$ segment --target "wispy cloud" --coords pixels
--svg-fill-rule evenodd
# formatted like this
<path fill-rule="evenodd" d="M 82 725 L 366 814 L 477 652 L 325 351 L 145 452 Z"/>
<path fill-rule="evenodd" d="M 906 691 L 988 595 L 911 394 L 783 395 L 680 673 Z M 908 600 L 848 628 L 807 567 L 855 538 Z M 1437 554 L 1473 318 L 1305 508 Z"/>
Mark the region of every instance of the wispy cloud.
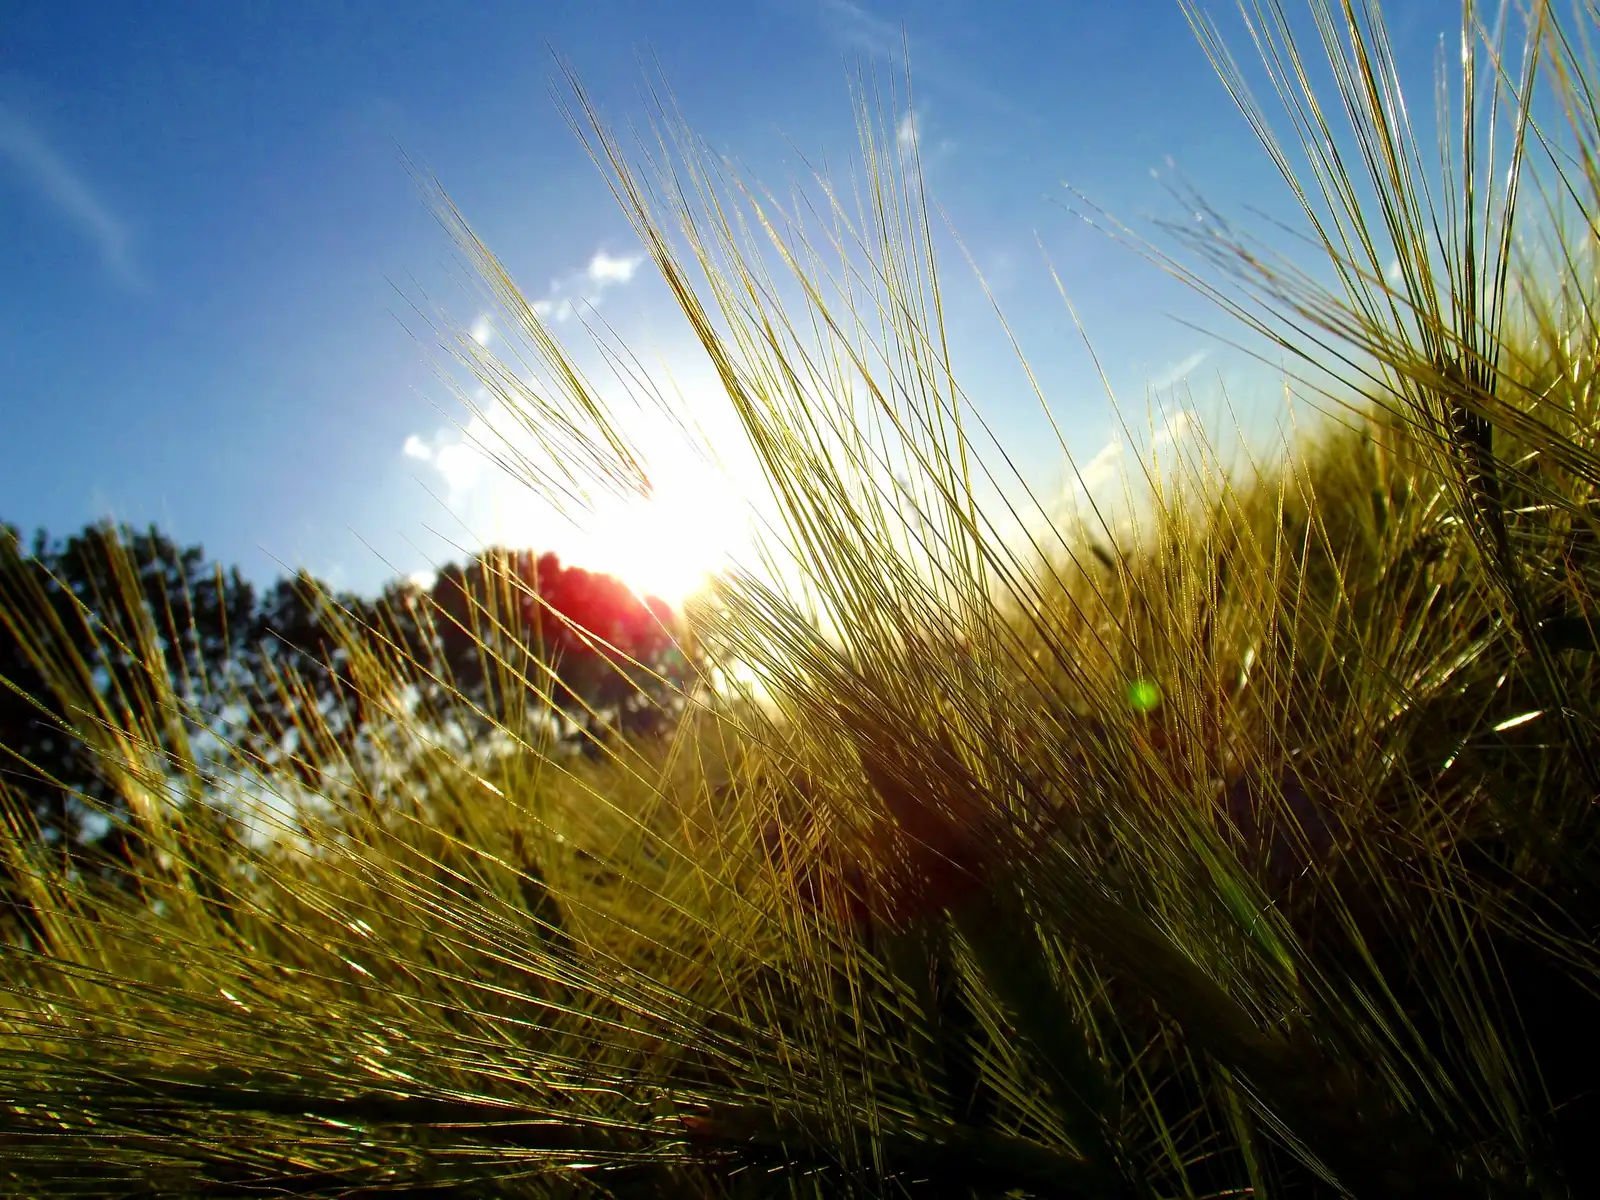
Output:
<path fill-rule="evenodd" d="M 32 125 L 8 107 L 0 103 L 0 159 L 10 164 L 20 181 L 94 244 L 106 268 L 126 287 L 143 287 L 143 281 L 133 259 L 127 226 Z"/>
<path fill-rule="evenodd" d="M 1092 493 L 1121 471 L 1124 454 L 1124 444 L 1119 438 L 1113 438 L 1077 471 L 1077 485 L 1085 492 Z"/>
<path fill-rule="evenodd" d="M 899 26 L 872 13 L 850 0 L 818 0 L 825 22 L 833 35 L 853 48 L 881 57 L 893 56 L 899 53 L 903 46 L 902 32 Z"/>
<path fill-rule="evenodd" d="M 1195 413 L 1189 409 L 1179 409 L 1165 419 L 1160 429 L 1156 430 L 1151 446 L 1156 449 L 1179 442 L 1188 435 L 1195 422 Z"/>
<path fill-rule="evenodd" d="M 938 136 L 928 117 L 926 106 L 920 104 L 914 108 L 908 107 L 897 120 L 894 133 L 895 143 L 908 184 L 920 185 L 927 173 L 949 158 L 956 148 L 955 142 L 948 138 Z"/>
<path fill-rule="evenodd" d="M 460 504 L 486 481 L 497 477 L 485 448 L 498 444 L 509 434 L 515 434 L 515 423 L 499 403 L 490 403 L 486 392 L 479 388 L 476 400 L 486 406 L 483 412 L 472 416 L 467 425 L 439 430 L 430 440 L 414 433 L 407 436 L 402 446 L 402 453 L 406 458 L 429 464 L 447 486 L 447 503 L 453 506 Z"/>
<path fill-rule="evenodd" d="M 1018 105 L 1000 91 L 979 81 L 929 39 L 912 35 L 897 22 L 881 16 L 853 0 L 816 0 L 824 29 L 835 40 L 848 49 L 876 58 L 899 59 L 907 53 L 916 80 L 933 83 L 948 92 L 962 95 L 1011 119 L 1036 123 L 1036 115 Z"/>
<path fill-rule="evenodd" d="M 896 143 L 902 154 L 909 154 L 917 148 L 918 140 L 915 112 L 910 108 L 902 115 L 896 127 Z"/>
<path fill-rule="evenodd" d="M 616 256 L 602 249 L 595 252 L 584 266 L 552 282 L 545 295 L 532 303 L 533 310 L 542 318 L 562 322 L 570 318 L 581 306 L 598 307 L 605 292 L 614 287 L 624 285 L 632 281 L 643 261 L 642 256 Z"/>
<path fill-rule="evenodd" d="M 492 401 L 487 391 L 480 387 L 473 398 L 478 408 L 466 425 L 440 430 L 430 439 L 411 432 L 400 447 L 403 457 L 428 464 L 446 483 L 448 504 L 452 509 L 496 491 L 495 483 L 505 483 L 504 474 L 495 465 L 489 448 L 519 442 L 518 422 L 500 401 Z M 552 281 L 545 295 L 530 305 L 542 320 L 567 321 L 582 307 L 597 307 L 607 291 L 632 282 L 644 260 L 641 255 L 618 256 L 599 248 L 585 264 Z M 479 313 L 467 333 L 479 346 L 488 347 L 497 334 L 491 313 Z"/>
<path fill-rule="evenodd" d="M 1107 491 L 1107 485 L 1115 481 L 1120 484 L 1127 471 L 1130 455 L 1128 444 L 1120 434 L 1114 434 L 1090 459 L 1079 466 L 1067 490 L 1068 505 L 1075 505 L 1078 499 L 1087 495 L 1098 495 Z M 1147 447 L 1135 456 L 1140 460 L 1148 462 L 1161 451 L 1185 440 L 1194 428 L 1195 416 L 1192 410 L 1184 408 L 1165 416 L 1160 425 L 1153 430 Z"/>
<path fill-rule="evenodd" d="M 1195 352 L 1177 362 L 1172 364 L 1149 381 L 1149 387 L 1154 390 L 1163 390 L 1171 387 L 1184 380 L 1209 358 L 1211 351 L 1203 349 Z"/>

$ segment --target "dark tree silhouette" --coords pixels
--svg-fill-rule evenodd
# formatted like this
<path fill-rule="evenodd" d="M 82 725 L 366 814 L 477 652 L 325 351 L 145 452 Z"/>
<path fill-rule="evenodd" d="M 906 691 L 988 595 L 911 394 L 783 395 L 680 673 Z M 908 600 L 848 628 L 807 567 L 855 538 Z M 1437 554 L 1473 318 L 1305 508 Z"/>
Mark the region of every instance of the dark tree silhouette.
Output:
<path fill-rule="evenodd" d="M 153 528 L 145 532 L 96 524 L 63 541 L 51 541 L 40 531 L 26 550 L 16 529 L 0 525 L 0 816 L 36 851 L 56 858 L 73 873 L 102 885 L 125 885 L 136 838 L 123 793 L 82 735 L 87 728 L 130 728 L 132 713 L 141 714 L 142 749 L 155 772 L 162 772 L 181 739 L 192 751 L 204 746 L 203 732 L 214 732 L 222 698 L 247 669 L 245 648 L 255 608 L 254 590 L 240 575 L 207 561 L 199 547 L 180 548 Z M 42 936 L 11 863 L 0 865 L 0 911 L 33 936 Z M 164 701 L 150 682 L 164 675 L 171 687 Z"/>
<path fill-rule="evenodd" d="M 322 774 L 315 761 L 326 758 L 330 746 L 307 747 L 305 738 L 334 739 L 341 753 L 350 754 L 367 715 L 345 643 L 346 635 L 372 625 L 374 607 L 357 595 L 334 593 L 306 571 L 289 578 L 279 580 L 261 598 L 251 621 L 244 651 L 249 676 L 245 699 L 249 713 L 240 746 L 252 757 L 293 770 L 310 784 Z"/>
<path fill-rule="evenodd" d="M 141 715 L 155 762 L 175 752 L 180 729 L 194 748 L 219 737 L 256 758 L 293 770 L 314 787 L 331 750 L 355 756 L 370 716 L 345 639 L 352 630 L 410 681 L 422 700 L 475 736 L 496 722 L 514 727 L 551 708 L 563 715 L 570 736 L 592 750 L 603 728 L 639 736 L 659 733 L 679 707 L 695 672 L 678 645 L 676 617 L 662 600 L 638 598 L 615 578 L 564 565 L 554 555 L 494 549 L 442 570 L 430 590 L 397 581 L 374 600 L 331 592 L 307 573 L 281 580 L 260 595 L 236 570 L 225 570 L 196 547 L 179 547 L 154 528 L 142 532 L 101 524 L 58 542 L 39 532 L 28 548 L 15 528 L 0 525 L 0 781 L 7 797 L 6 819 L 32 823 L 42 848 L 70 857 L 76 869 L 115 877 L 127 863 L 130 832 L 121 795 L 81 733 L 98 722 L 122 726 Z M 176 701 L 162 707 L 151 674 L 164 671 Z M 337 746 L 303 744 L 310 731 Z"/>
<path fill-rule="evenodd" d="M 37 825 L 45 842 L 82 857 L 92 848 L 101 857 L 115 853 L 122 831 L 93 817 L 97 806 L 116 812 L 119 797 L 95 756 L 73 730 L 103 718 L 84 703 L 99 696 L 110 716 L 142 707 L 147 716 L 160 706 L 148 687 L 150 670 L 164 670 L 184 708 L 151 725 L 156 753 L 170 753 L 179 721 L 194 735 L 206 724 L 207 704 L 248 668 L 244 653 L 255 609 L 254 588 L 238 574 L 208 561 L 199 547 L 180 548 L 153 528 L 143 533 L 96 524 L 59 543 L 39 532 L 26 552 L 16 529 L 0 529 L 0 779 Z M 140 662 L 141 647 L 155 649 L 159 662 Z"/>

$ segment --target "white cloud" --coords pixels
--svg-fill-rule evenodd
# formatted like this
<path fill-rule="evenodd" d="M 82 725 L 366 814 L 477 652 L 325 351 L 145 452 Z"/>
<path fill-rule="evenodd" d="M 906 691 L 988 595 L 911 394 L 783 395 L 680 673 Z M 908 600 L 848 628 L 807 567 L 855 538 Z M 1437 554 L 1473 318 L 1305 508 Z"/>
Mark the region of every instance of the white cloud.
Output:
<path fill-rule="evenodd" d="M 957 145 L 949 138 L 935 136 L 935 128 L 929 120 L 927 110 L 920 105 L 903 112 L 894 125 L 894 141 L 902 169 L 912 185 L 920 185 L 919 172 L 926 174 L 950 157 Z"/>
<path fill-rule="evenodd" d="M 642 256 L 621 257 L 613 256 L 602 250 L 595 252 L 584 271 L 589 281 L 603 288 L 612 284 L 625 284 L 630 282 L 642 261 Z"/>
<path fill-rule="evenodd" d="M 499 446 L 508 434 L 515 436 L 516 424 L 499 402 L 490 402 L 487 393 L 480 388 L 474 399 L 482 409 L 463 425 L 440 429 L 430 440 L 415 434 L 408 435 L 402 447 L 402 453 L 408 458 L 429 464 L 446 485 L 447 504 L 456 505 L 488 482 L 503 474 L 484 449 Z"/>
<path fill-rule="evenodd" d="M 1154 390 L 1162 390 L 1173 386 L 1183 380 L 1207 360 L 1210 355 L 1210 350 L 1201 350 L 1193 353 L 1176 363 L 1170 365 L 1162 372 L 1149 382 L 1149 387 Z"/>
<path fill-rule="evenodd" d="M 129 236 L 124 223 L 41 135 L 14 112 L 0 104 L 0 160 L 9 161 L 29 186 L 96 246 L 105 265 L 125 286 L 140 287 L 143 283 L 133 261 Z"/>
<path fill-rule="evenodd" d="M 1113 438 L 1092 458 L 1078 471 L 1077 483 L 1086 492 L 1092 492 L 1120 472 L 1124 451 L 1124 446 L 1120 439 Z"/>
<path fill-rule="evenodd" d="M 1162 426 L 1155 434 L 1152 445 L 1158 447 L 1174 443 L 1184 438 L 1188 433 L 1194 421 L 1194 412 L 1188 409 L 1180 409 L 1165 420 Z"/>
<path fill-rule="evenodd" d="M 481 347 L 487 347 L 494 336 L 494 328 L 489 314 L 481 313 L 471 327 L 470 334 L 474 341 Z"/>
<path fill-rule="evenodd" d="M 1081 496 L 1103 492 L 1108 484 L 1120 479 L 1126 472 L 1129 459 L 1127 443 L 1119 435 L 1113 435 L 1099 451 L 1078 469 L 1068 489 L 1069 503 Z M 1147 449 L 1140 457 L 1148 463 L 1157 451 L 1180 442 L 1188 436 L 1195 423 L 1195 414 L 1190 409 L 1180 409 L 1165 418 L 1153 433 Z"/>
<path fill-rule="evenodd" d="M 440 446 L 434 453 L 433 464 L 446 481 L 453 499 L 474 490 L 491 469 L 495 469 L 479 448 L 483 440 L 475 435 L 475 426 L 482 432 L 488 432 L 480 418 L 474 418 L 467 427 L 466 440 Z"/>
<path fill-rule="evenodd" d="M 849 49 L 880 59 L 900 60 L 909 41 L 909 57 L 919 81 L 936 83 L 943 91 L 958 93 L 1012 119 L 1036 126 L 1040 123 L 1037 115 L 1019 106 L 1001 91 L 988 86 L 971 75 L 958 55 L 949 54 L 929 38 L 911 35 L 897 22 L 878 15 L 852 0 L 818 0 L 817 5 L 823 28 L 836 41 Z"/>
<path fill-rule="evenodd" d="M 819 5 L 829 29 L 842 41 L 855 48 L 876 56 L 889 57 L 898 54 L 902 47 L 901 29 L 893 23 L 875 15 L 849 0 L 819 0 Z"/>
<path fill-rule="evenodd" d="M 896 142 L 902 154 L 907 154 L 915 149 L 917 142 L 916 118 L 914 110 L 908 109 L 906 113 L 901 117 L 896 126 Z"/>
<path fill-rule="evenodd" d="M 531 307 L 534 313 L 545 321 L 563 322 L 574 316 L 582 306 L 597 307 L 608 290 L 631 282 L 644 261 L 641 255 L 626 256 L 614 255 L 600 248 L 594 252 L 583 267 L 552 281 L 544 296 L 532 302 Z M 479 326 L 474 325 L 473 336 L 477 339 Z M 479 339 L 480 346 L 488 343 Z"/>

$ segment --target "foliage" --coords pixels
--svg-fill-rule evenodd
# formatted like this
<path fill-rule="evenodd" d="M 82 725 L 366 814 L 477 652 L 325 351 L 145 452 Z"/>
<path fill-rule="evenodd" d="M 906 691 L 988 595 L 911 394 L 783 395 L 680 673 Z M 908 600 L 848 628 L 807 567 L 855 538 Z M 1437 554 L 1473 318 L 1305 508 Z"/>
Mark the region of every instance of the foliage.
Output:
<path fill-rule="evenodd" d="M 680 650 L 676 614 L 658 598 L 640 599 L 615 577 L 561 564 L 556 555 L 491 549 L 463 568 L 452 565 L 441 572 L 431 591 L 443 672 L 453 690 L 488 704 L 503 723 L 512 698 L 505 689 L 531 690 L 537 700 L 561 711 L 590 731 L 602 713 L 610 718 L 605 726 L 626 733 L 660 732 L 675 700 L 693 687 L 688 660 Z"/>
<path fill-rule="evenodd" d="M 1311 166 L 1294 184 L 1331 275 L 1295 269 L 1218 221 L 1161 259 L 1295 353 L 1346 421 L 1247 478 L 1222 474 L 1206 444 L 1160 475 L 1131 535 L 1028 541 L 977 498 L 993 461 L 945 351 L 936 265 L 914 154 L 880 112 L 862 110 L 866 175 L 853 209 L 830 187 L 809 220 L 743 183 L 685 135 L 659 144 L 676 157 L 637 167 L 577 91 L 577 123 L 705 351 L 772 488 L 801 578 L 792 590 L 740 575 L 693 614 L 685 640 L 728 687 L 697 693 L 665 739 L 609 739 L 594 762 L 459 692 L 383 613 L 329 612 L 369 739 L 350 753 L 322 708 L 298 711 L 308 773 L 237 752 L 213 785 L 157 800 L 146 785 L 159 712 L 189 712 L 145 622 L 129 633 L 146 702 L 89 739 L 144 835 L 137 896 L 108 905 L 46 859 L 14 804 L 5 848 L 37 931 L 6 946 L 0 1080 L 13 1114 L 0 1153 L 12 1192 L 40 1194 L 785 1194 L 1551 1196 L 1592 1192 L 1595 957 L 1595 377 L 1596 65 L 1578 57 L 1595 17 L 1530 6 L 1523 67 L 1466 12 L 1460 109 L 1437 177 L 1423 171 L 1375 6 L 1311 4 L 1356 151 L 1346 158 L 1278 6 L 1246 12 Z M 522 411 L 594 481 L 632 488 L 647 464 L 491 255 L 446 208 L 530 357 L 557 379 Z M 514 650 L 568 628 L 489 588 L 458 624 L 500 697 L 553 693 Z M 416 678 L 442 681 L 433 704 L 469 707 L 518 750 L 487 765 L 417 704 Z M 1196 14 L 1200 37 L 1271 150 L 1280 149 L 1219 39 Z M 1518 215 L 1530 178 L 1546 211 Z"/>
<path fill-rule="evenodd" d="M 408 666 L 406 683 L 478 734 L 512 719 L 507 698 L 494 684 L 512 662 L 521 680 L 517 724 L 548 706 L 586 723 L 594 711 L 615 711 L 628 734 L 659 733 L 672 703 L 667 691 L 689 685 L 688 664 L 672 637 L 677 618 L 660 600 L 640 601 L 615 578 L 561 565 L 553 556 L 490 550 L 463 567 L 450 563 L 428 593 L 407 582 L 390 586 L 377 601 L 331 592 L 307 573 L 279 580 L 259 597 L 249 581 L 159 533 L 96 524 L 58 543 L 39 532 L 26 552 L 15 530 L 0 530 L 0 776 L 42 841 L 71 869 L 116 879 L 128 866 L 133 830 L 128 804 L 100 749 L 105 736 L 147 716 L 150 753 L 173 778 L 212 786 L 235 754 L 316 784 L 333 758 L 348 759 L 372 730 L 344 636 L 352 625 L 381 629 Z"/>
<path fill-rule="evenodd" d="M 173 691 L 188 699 L 192 734 L 215 723 L 220 715 L 215 701 L 230 689 L 230 670 L 243 665 L 255 615 L 254 589 L 237 574 L 205 560 L 199 547 L 180 548 L 153 528 L 141 534 L 100 524 L 55 544 L 39 533 L 26 554 L 15 530 L 0 529 L 0 766 L 0 774 L 14 800 L 25 805 L 46 841 L 70 856 L 88 852 L 101 861 L 120 856 L 116 825 L 104 837 L 93 837 L 95 806 L 117 808 L 122 798 L 94 754 L 94 745 L 71 732 L 86 723 L 119 726 L 128 711 L 151 703 L 142 678 L 153 669 L 169 677 Z M 173 736 L 163 731 L 156 744 L 172 753 Z M 90 702 L 74 710 L 74 694 Z M 157 656 L 153 661 L 139 657 L 145 649 Z"/>

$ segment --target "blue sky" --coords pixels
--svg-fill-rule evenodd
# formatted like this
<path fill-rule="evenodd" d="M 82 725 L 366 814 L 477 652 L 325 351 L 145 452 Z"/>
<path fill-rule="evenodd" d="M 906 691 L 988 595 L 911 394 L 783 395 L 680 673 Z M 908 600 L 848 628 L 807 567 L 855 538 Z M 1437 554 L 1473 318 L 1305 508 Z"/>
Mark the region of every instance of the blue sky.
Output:
<path fill-rule="evenodd" d="M 405 171 L 402 152 L 434 172 L 531 297 L 597 299 L 625 339 L 678 354 L 680 337 L 630 231 L 551 101 L 552 50 L 569 59 L 610 118 L 643 117 L 644 60 L 654 58 L 697 132 L 775 185 L 801 168 L 793 152 L 839 160 L 853 148 L 847 69 L 858 58 L 881 62 L 908 34 L 929 187 L 993 285 L 1050 392 L 1076 455 L 1092 459 L 1111 431 L 1105 401 L 1038 254 L 1041 238 L 1062 273 L 1114 382 L 1129 400 L 1193 363 L 1196 377 L 1245 369 L 1171 316 L 1226 323 L 1133 256 L 1084 227 L 1062 208 L 1064 178 L 1125 219 L 1173 210 L 1154 172 L 1174 166 L 1225 212 L 1253 203 L 1286 212 L 1278 186 L 1198 49 L 1174 0 L 1083 2 L 756 0 L 725 4 L 587 0 L 581 3 L 124 3 L 7 6 L 0 40 L 0 520 L 63 534 L 106 512 L 139 524 L 151 521 L 266 580 L 286 561 L 360 589 L 450 555 L 430 529 L 469 545 L 475 530 L 451 519 L 438 454 L 452 439 L 452 400 L 402 316 L 423 293 L 467 322 L 475 315 L 448 242 Z M 1022 433 L 1020 378 L 967 267 L 954 254 L 945 257 L 961 374 L 1002 429 Z M 1387 6 L 1402 49 L 1423 67 L 1458 10 L 1443 0 L 1400 0 Z"/>

